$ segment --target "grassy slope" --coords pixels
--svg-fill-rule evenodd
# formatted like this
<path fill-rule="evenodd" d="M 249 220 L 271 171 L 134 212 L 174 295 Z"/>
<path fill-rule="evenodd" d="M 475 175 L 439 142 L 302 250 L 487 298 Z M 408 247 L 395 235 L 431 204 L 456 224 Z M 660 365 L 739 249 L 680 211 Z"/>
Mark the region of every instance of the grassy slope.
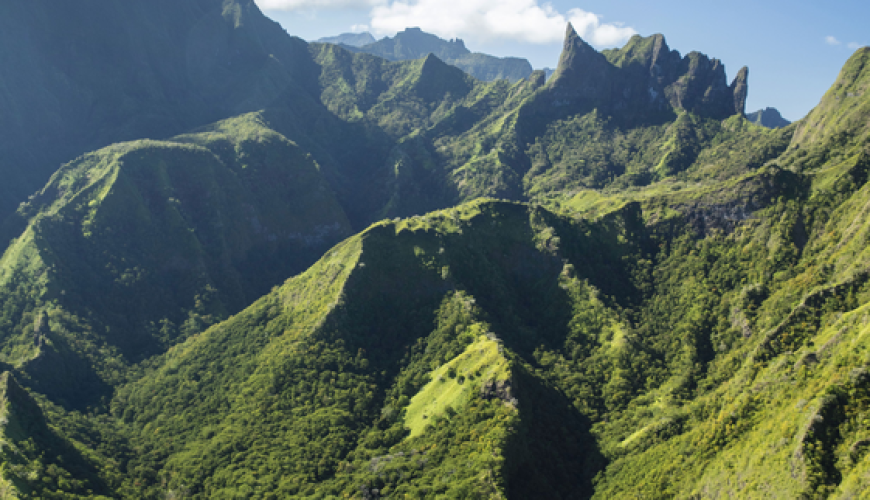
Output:
<path fill-rule="evenodd" d="M 426 420 L 448 414 L 453 411 L 463 411 L 463 407 L 474 393 L 480 390 L 479 384 L 472 383 L 478 376 L 487 381 L 492 380 L 497 381 L 510 379 L 506 369 L 506 360 L 499 354 L 499 344 L 483 335 L 473 343 L 468 345 L 462 354 L 439 367 L 428 375 L 430 382 L 419 391 L 411 400 L 406 410 L 404 423 L 410 430 L 409 437 L 413 438 L 424 433 L 426 429 Z M 465 384 L 467 378 L 469 383 Z"/>

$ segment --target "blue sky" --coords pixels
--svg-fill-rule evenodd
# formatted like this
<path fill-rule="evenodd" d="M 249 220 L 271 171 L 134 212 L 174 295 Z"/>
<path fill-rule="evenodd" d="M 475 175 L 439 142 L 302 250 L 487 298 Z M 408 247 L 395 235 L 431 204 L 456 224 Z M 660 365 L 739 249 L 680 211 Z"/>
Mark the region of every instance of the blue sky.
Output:
<path fill-rule="evenodd" d="M 723 61 L 730 80 L 744 64 L 750 68 L 748 111 L 770 106 L 775 107 L 789 120 L 797 120 L 810 111 L 834 81 L 842 65 L 858 47 L 870 44 L 870 2 L 857 0 L 814 2 L 805 1 L 735 0 L 724 2 L 689 1 L 589 0 L 578 1 L 502 0 L 256 0 L 264 13 L 281 24 L 290 34 L 309 40 L 345 32 L 369 30 L 378 38 L 392 35 L 406 27 L 416 26 L 445 38 L 462 38 L 470 50 L 501 56 L 515 56 L 528 58 L 535 68 L 556 67 L 566 22 L 571 21 L 583 37 L 599 49 L 620 46 L 634 33 L 645 36 L 663 33 L 670 47 L 684 54 L 696 50 Z"/>

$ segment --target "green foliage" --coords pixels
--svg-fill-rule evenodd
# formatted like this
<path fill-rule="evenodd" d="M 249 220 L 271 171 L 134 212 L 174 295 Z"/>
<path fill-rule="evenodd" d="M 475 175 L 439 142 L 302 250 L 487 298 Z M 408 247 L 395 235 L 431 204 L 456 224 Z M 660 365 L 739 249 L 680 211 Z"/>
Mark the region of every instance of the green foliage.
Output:
<path fill-rule="evenodd" d="M 476 380 L 482 376 L 482 380 L 505 380 L 509 378 L 506 368 L 506 361 L 499 354 L 499 347 L 496 341 L 487 338 L 481 334 L 481 338 L 467 347 L 464 353 L 433 371 L 429 376 L 430 382 L 413 396 L 406 410 L 405 424 L 410 430 L 410 437 L 414 437 L 424 432 L 428 420 L 436 418 L 446 414 L 449 418 L 455 416 L 457 410 L 462 410 L 469 397 L 479 390 Z M 473 326 L 463 335 L 473 335 L 480 329 Z"/>
<path fill-rule="evenodd" d="M 9 372 L 4 372 L 0 377 L 0 439 L 2 445 L 0 473 L 0 495 L 5 498 L 108 498 L 109 488 L 98 475 L 94 463 L 48 425 L 41 409 L 26 391 L 20 387 Z"/>
<path fill-rule="evenodd" d="M 224 50 L 241 69 L 232 72 L 191 55 L 189 69 L 206 103 L 229 99 L 217 124 L 192 111 L 179 127 L 200 129 L 167 140 L 118 143 L 68 162 L 24 205 L 7 227 L 16 236 L 0 260 L 0 364 L 3 374 L 2 492 L 33 498 L 71 498 L 101 495 L 125 498 L 501 498 L 850 497 L 867 491 L 870 282 L 866 50 L 857 51 L 821 104 L 806 120 L 772 131 L 748 122 L 711 84 L 722 69 L 702 55 L 668 53 L 662 37 L 635 38 L 623 49 L 597 54 L 574 38 L 558 78 L 482 83 L 435 58 L 393 62 L 331 46 L 292 41 L 259 23 L 253 4 L 227 1 L 202 19 L 204 32 L 233 34 Z M 598 63 L 624 96 L 584 95 L 583 75 L 571 75 L 582 61 Z M 653 55 L 676 68 L 660 102 L 646 87 Z M 130 133 L 144 128 L 108 119 Z"/>
<path fill-rule="evenodd" d="M 19 211 L 31 223 L 0 260 L 0 301 L 3 305 L 3 323 L 10 333 L 3 342 L 4 361 L 27 372 L 37 390 L 80 409 L 98 403 L 109 388 L 127 379 L 129 366 L 156 354 L 238 310 L 286 276 L 305 268 L 319 253 L 349 232 L 349 225 L 340 206 L 328 191 L 316 165 L 294 144 L 264 126 L 258 115 L 246 115 L 171 141 L 145 141 L 117 145 L 86 156 L 63 167 L 40 193 Z"/>

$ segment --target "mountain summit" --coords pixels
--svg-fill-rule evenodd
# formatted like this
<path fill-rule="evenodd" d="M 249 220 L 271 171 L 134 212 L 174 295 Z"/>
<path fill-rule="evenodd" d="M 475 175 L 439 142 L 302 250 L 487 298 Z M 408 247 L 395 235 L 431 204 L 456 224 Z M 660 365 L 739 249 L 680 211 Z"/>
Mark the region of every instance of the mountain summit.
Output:
<path fill-rule="evenodd" d="M 317 43 L 329 43 L 354 47 L 360 47 L 374 43 L 377 41 L 369 32 L 365 32 L 361 33 L 343 33 L 337 36 L 325 37 L 316 40 Z"/>
<path fill-rule="evenodd" d="M 663 36 L 659 34 L 648 37 L 633 36 L 624 47 L 599 53 L 581 38 L 569 22 L 558 67 L 548 86 L 553 90 L 554 106 L 566 106 L 573 110 L 585 107 L 599 107 L 636 116 L 665 110 L 688 111 L 700 116 L 722 119 L 735 114 L 744 114 L 747 91 L 748 68 L 742 68 L 729 86 L 726 80 L 725 69 L 720 61 L 694 51 L 682 58 L 678 51 L 670 50 Z"/>
<path fill-rule="evenodd" d="M 768 128 L 779 128 L 787 126 L 792 123 L 783 117 L 776 108 L 770 107 L 765 108 L 751 113 L 746 114 L 747 119 L 752 122 Z"/>
<path fill-rule="evenodd" d="M 346 48 L 372 54 L 393 61 L 420 59 L 431 53 L 446 62 L 459 68 L 478 79 L 484 81 L 503 79 L 515 82 L 527 77 L 532 73 L 532 66 L 527 60 L 513 57 L 501 58 L 481 53 L 474 53 L 469 50 L 461 39 L 445 40 L 414 26 L 396 34 L 393 38 L 387 38 L 354 48 Z"/>

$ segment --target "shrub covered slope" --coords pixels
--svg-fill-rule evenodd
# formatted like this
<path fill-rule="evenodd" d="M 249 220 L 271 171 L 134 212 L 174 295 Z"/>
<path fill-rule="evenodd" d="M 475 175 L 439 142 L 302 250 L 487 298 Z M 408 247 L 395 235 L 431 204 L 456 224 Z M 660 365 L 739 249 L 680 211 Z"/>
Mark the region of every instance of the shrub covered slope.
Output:
<path fill-rule="evenodd" d="M 622 49 L 597 53 L 569 27 L 559 69 L 548 83 L 540 72 L 518 82 L 480 82 L 432 55 L 417 61 L 392 61 L 326 44 L 305 44 L 280 32 L 248 1 L 187 0 L 140 11 L 141 39 L 117 50 L 144 54 L 192 32 L 228 37 L 209 68 L 230 79 L 204 73 L 176 87 L 161 87 L 202 60 L 161 69 L 152 92 L 129 91 L 124 122 L 75 123 L 85 138 L 56 151 L 64 165 L 29 199 L 25 190 L 50 170 L 37 148 L 22 165 L 44 165 L 42 173 L 1 164 L 19 183 L 0 205 L 18 208 L 2 227 L 11 240 L 0 261 L 0 457 L 0 493 L 29 498 L 692 498 L 856 498 L 868 491 L 870 436 L 868 186 L 868 48 L 856 52 L 815 111 L 799 122 L 771 131 L 743 117 L 748 72 L 742 69 L 729 85 L 719 60 L 671 51 L 661 35 L 634 38 Z M 101 81 L 43 64 L 35 48 L 33 93 L 103 88 Z M 135 125 L 143 107 L 175 113 L 158 138 L 116 142 L 151 135 Z M 48 14 L 34 2 L 0 8 L 23 25 Z M 148 21 L 175 11 L 177 24 L 152 41 Z M 116 9 L 140 9 L 142 1 L 113 7 L 97 0 L 84 6 L 112 19 Z M 0 105 L 8 107 L 25 93 L 6 75 Z M 238 53 L 263 71 L 233 71 Z M 36 31 L 22 46 L 50 47 Z M 184 97 L 201 83 L 204 102 Z M 9 146 L 30 152 L 35 145 L 22 140 Z"/>

